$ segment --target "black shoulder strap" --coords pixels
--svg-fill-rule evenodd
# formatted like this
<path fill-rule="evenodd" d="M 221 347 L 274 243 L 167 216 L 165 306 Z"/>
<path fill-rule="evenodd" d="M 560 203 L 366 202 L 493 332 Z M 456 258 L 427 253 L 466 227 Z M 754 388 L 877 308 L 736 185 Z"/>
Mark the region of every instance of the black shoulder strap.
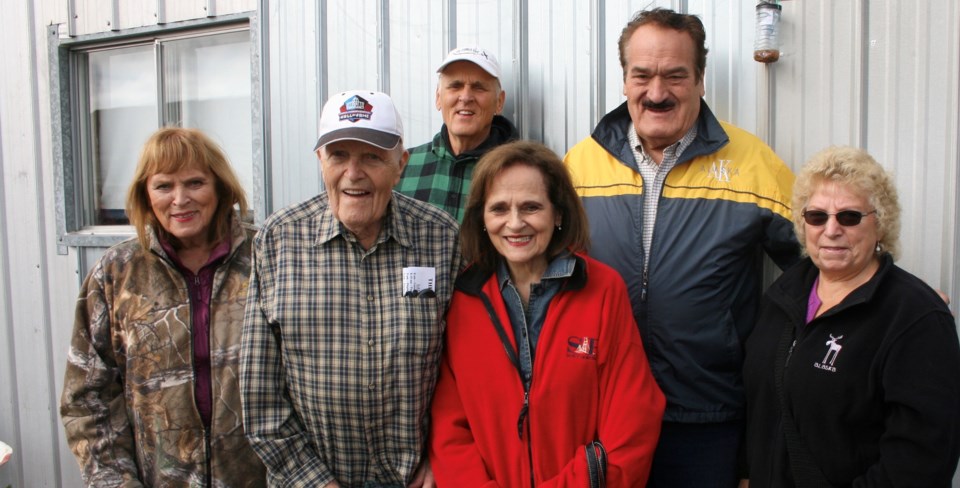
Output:
<path fill-rule="evenodd" d="M 607 463 L 607 457 L 605 448 L 600 441 L 594 441 L 584 445 L 585 454 L 587 462 L 589 482 L 590 488 L 606 488 L 605 474 Z"/>
<path fill-rule="evenodd" d="M 789 406 L 786 401 L 783 387 L 784 377 L 789 360 L 796 342 L 793 324 L 788 323 L 784 326 L 777 349 L 775 368 L 775 387 L 781 410 L 781 422 L 788 452 L 788 462 L 790 466 L 796 488 L 818 488 L 831 486 L 817 465 L 808 448 L 802 442 Z"/>
<path fill-rule="evenodd" d="M 487 295 L 481 291 L 479 295 L 484 305 L 504 348 L 509 360 L 514 366 L 523 383 L 523 378 L 520 364 L 517 352 L 511 343 L 505 330 L 497 315 L 492 303 Z"/>
<path fill-rule="evenodd" d="M 478 294 L 486 309 L 492 323 L 501 341 L 509 360 L 514 366 L 524 390 L 524 401 L 519 414 L 517 426 L 519 439 L 523 438 L 524 423 L 529 411 L 529 392 L 527 389 L 527 384 L 524 380 L 518 353 L 511 343 L 505 329 L 500 321 L 492 304 L 488 296 L 482 290 Z"/>

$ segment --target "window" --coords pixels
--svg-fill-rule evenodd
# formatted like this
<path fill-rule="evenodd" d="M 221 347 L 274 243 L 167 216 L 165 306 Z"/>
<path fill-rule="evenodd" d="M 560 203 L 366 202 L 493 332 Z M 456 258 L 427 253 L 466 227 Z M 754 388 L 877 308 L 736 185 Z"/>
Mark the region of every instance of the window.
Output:
<path fill-rule="evenodd" d="M 158 128 L 170 125 L 201 128 L 223 148 L 245 188 L 250 201 L 254 201 L 254 128 L 252 97 L 254 81 L 251 34 L 247 23 L 189 30 L 161 31 L 149 35 L 59 46 L 60 66 L 61 97 L 68 96 L 69 102 L 60 101 L 60 107 L 68 107 L 69 114 L 61 115 L 61 122 L 70 126 L 62 128 L 62 195 L 57 195 L 63 206 L 61 243 L 65 245 L 109 245 L 119 240 L 118 234 L 131 234 L 124 210 L 127 192 L 143 142 Z M 115 234 L 113 239 L 90 238 L 104 234 Z"/>

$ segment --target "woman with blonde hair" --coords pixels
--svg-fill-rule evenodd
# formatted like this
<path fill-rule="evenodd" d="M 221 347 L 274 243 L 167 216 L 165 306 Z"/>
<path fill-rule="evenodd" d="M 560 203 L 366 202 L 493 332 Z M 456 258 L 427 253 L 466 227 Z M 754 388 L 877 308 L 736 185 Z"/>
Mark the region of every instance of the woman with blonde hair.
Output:
<path fill-rule="evenodd" d="M 756 327 L 747 342 L 743 374 L 747 400 L 747 457 L 751 487 L 888 486 L 949 487 L 960 456 L 960 351 L 954 319 L 943 300 L 924 282 L 893 264 L 899 250 L 900 210 L 893 179 L 867 152 L 851 147 L 832 147 L 813 156 L 799 174 L 794 187 L 792 212 L 795 228 L 807 258 L 785 272 L 766 292 Z"/>

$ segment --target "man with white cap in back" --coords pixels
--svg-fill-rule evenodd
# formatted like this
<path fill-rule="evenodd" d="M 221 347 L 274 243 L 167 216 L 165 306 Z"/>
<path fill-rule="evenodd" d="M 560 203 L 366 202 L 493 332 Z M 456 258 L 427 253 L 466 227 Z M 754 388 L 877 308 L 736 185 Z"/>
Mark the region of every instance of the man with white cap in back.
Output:
<path fill-rule="evenodd" d="M 495 56 L 489 51 L 476 47 L 463 47 L 452 50 L 437 70 L 439 77 L 436 92 L 436 107 L 441 113 L 444 124 L 431 141 L 411 149 L 408 165 L 396 190 L 411 197 L 430 203 L 446 211 L 461 222 L 474 167 L 481 156 L 493 148 L 520 137 L 516 127 L 501 114 L 506 96 L 500 83 L 501 69 Z"/>
<path fill-rule="evenodd" d="M 247 437 L 267 467 L 270 486 L 393 487 L 434 486 L 424 452 L 428 426 L 427 413 L 436 378 L 446 309 L 460 264 L 457 222 L 444 211 L 392 191 L 410 155 L 403 148 L 401 118 L 387 94 L 352 90 L 332 96 L 323 108 L 316 150 L 326 191 L 304 202 L 280 210 L 267 219 L 254 241 L 254 264 L 250 282 L 241 353 L 241 388 Z"/>

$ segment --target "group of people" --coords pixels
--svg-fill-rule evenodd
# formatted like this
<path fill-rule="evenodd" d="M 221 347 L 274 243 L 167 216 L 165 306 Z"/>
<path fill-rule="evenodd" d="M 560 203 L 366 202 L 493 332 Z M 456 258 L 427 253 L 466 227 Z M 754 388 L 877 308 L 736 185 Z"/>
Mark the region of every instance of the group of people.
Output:
<path fill-rule="evenodd" d="M 146 141 L 129 191 L 126 210 L 138 237 L 108 249 L 83 281 L 60 406 L 67 437 L 88 486 L 492 487 L 555 486 L 666 487 L 949 486 L 960 455 L 960 348 L 950 308 L 931 288 L 896 265 L 900 213 L 892 177 L 863 150 L 834 146 L 815 155 L 796 177 L 774 152 L 754 136 L 715 117 L 703 99 L 706 54 L 704 26 L 695 16 L 654 8 L 630 19 L 618 40 L 626 99 L 562 159 L 540 143 L 519 140 L 516 128 L 501 113 L 506 98 L 496 57 L 481 48 L 456 48 L 439 67 L 435 101 L 445 123 L 432 141 L 406 151 L 401 118 L 388 94 L 357 90 L 332 95 L 323 108 L 316 147 L 325 192 L 272 214 L 257 231 L 245 221 L 246 198 L 222 151 L 197 129 L 163 128 Z M 762 295 L 763 252 L 785 271 Z"/>

